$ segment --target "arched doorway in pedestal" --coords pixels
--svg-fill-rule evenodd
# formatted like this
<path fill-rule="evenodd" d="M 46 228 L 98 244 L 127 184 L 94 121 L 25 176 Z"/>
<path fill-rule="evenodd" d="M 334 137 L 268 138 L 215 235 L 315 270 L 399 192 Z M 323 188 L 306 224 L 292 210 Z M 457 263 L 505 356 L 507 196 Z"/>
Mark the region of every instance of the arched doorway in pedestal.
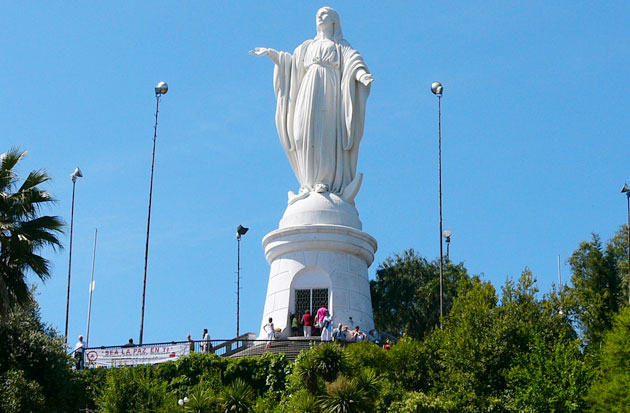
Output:
<path fill-rule="evenodd" d="M 290 299 L 290 313 L 295 314 L 301 317 L 309 309 L 312 315 L 321 307 L 331 308 L 332 304 L 331 302 L 332 298 L 330 277 L 328 273 L 319 267 L 305 267 L 297 273 L 294 277 L 291 284 Z"/>

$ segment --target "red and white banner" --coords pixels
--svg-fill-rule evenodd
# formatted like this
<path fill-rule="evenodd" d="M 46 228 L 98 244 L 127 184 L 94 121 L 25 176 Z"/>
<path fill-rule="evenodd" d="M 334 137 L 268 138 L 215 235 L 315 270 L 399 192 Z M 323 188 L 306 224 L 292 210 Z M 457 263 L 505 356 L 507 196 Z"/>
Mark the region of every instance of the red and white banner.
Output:
<path fill-rule="evenodd" d="M 145 364 L 156 364 L 176 360 L 181 357 L 189 355 L 190 351 L 190 347 L 188 343 L 178 344 L 146 345 L 142 346 L 113 348 L 102 349 L 94 348 L 87 349 L 85 353 L 85 367 L 114 367 L 131 366 Z"/>

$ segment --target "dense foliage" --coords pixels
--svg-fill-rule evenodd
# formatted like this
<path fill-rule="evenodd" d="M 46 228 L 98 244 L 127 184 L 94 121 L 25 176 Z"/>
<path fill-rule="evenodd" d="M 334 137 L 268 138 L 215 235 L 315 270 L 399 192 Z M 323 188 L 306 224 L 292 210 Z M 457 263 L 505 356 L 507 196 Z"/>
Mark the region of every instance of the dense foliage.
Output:
<path fill-rule="evenodd" d="M 0 324 L 0 412 L 62 412 L 75 410 L 82 393 L 78 376 L 70 367 L 70 360 L 64 351 L 63 338 L 59 337 L 55 331 L 47 327 L 41 322 L 37 306 L 33 300 L 29 299 L 29 303 L 22 306 L 15 306 L 5 316 Z"/>
<path fill-rule="evenodd" d="M 430 262 L 425 258 L 418 255 L 412 250 L 406 250 L 403 254 L 388 258 L 378 267 L 376 274 L 376 279 L 370 282 L 375 324 L 377 329 L 396 335 L 405 334 L 418 339 L 423 339 L 435 326 L 439 325 L 440 312 L 439 277 L 439 260 Z M 469 278 L 466 270 L 461 262 L 458 266 L 447 260 L 443 269 L 443 309 L 446 314 L 452 306 L 454 298 L 457 297 L 459 284 Z"/>

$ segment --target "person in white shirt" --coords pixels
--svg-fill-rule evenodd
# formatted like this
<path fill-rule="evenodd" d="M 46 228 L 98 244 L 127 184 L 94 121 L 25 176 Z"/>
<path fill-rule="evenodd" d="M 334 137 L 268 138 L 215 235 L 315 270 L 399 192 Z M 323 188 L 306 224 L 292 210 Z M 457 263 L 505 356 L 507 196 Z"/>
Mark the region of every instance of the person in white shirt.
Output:
<path fill-rule="evenodd" d="M 352 333 L 351 341 L 353 341 L 357 342 L 362 341 L 366 339 L 366 335 L 364 332 L 360 331 L 360 327 L 358 326 L 356 326 Z"/>
<path fill-rule="evenodd" d="M 275 330 L 273 322 L 273 320 L 270 316 L 268 323 L 263 326 L 264 330 L 267 334 L 268 341 L 267 342 L 265 349 L 269 349 L 271 346 L 272 341 L 275 337 Z"/>
<path fill-rule="evenodd" d="M 82 370 L 84 366 L 84 358 L 85 346 L 83 342 L 83 337 L 84 336 L 80 335 L 78 337 L 78 341 L 75 346 L 74 349 L 74 356 L 76 360 L 76 369 L 78 370 Z"/>
<path fill-rule="evenodd" d="M 321 341 L 331 341 L 332 339 L 332 317 L 329 312 L 330 311 L 325 310 L 325 315 L 323 318 L 321 322 Z"/>
<path fill-rule="evenodd" d="M 206 353 L 210 352 L 212 346 L 211 345 L 210 341 L 211 339 L 209 334 L 208 329 L 204 329 L 203 334 L 202 342 L 201 344 L 201 348 L 202 352 L 206 352 Z"/>

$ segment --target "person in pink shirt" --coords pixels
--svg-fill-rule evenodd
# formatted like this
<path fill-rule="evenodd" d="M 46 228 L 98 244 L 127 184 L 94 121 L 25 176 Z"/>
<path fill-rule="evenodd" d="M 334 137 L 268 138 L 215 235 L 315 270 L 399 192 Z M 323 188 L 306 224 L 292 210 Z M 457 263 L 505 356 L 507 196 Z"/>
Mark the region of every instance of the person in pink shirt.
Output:
<path fill-rule="evenodd" d="M 326 307 L 322 306 L 323 307 L 319 308 L 316 314 L 317 318 L 316 316 L 315 322 L 316 326 L 321 326 L 328 310 Z"/>
<path fill-rule="evenodd" d="M 306 310 L 306 311 L 302 318 L 303 323 L 304 335 L 306 337 L 311 337 L 311 332 L 313 321 L 312 315 L 311 315 L 309 310 Z"/>

